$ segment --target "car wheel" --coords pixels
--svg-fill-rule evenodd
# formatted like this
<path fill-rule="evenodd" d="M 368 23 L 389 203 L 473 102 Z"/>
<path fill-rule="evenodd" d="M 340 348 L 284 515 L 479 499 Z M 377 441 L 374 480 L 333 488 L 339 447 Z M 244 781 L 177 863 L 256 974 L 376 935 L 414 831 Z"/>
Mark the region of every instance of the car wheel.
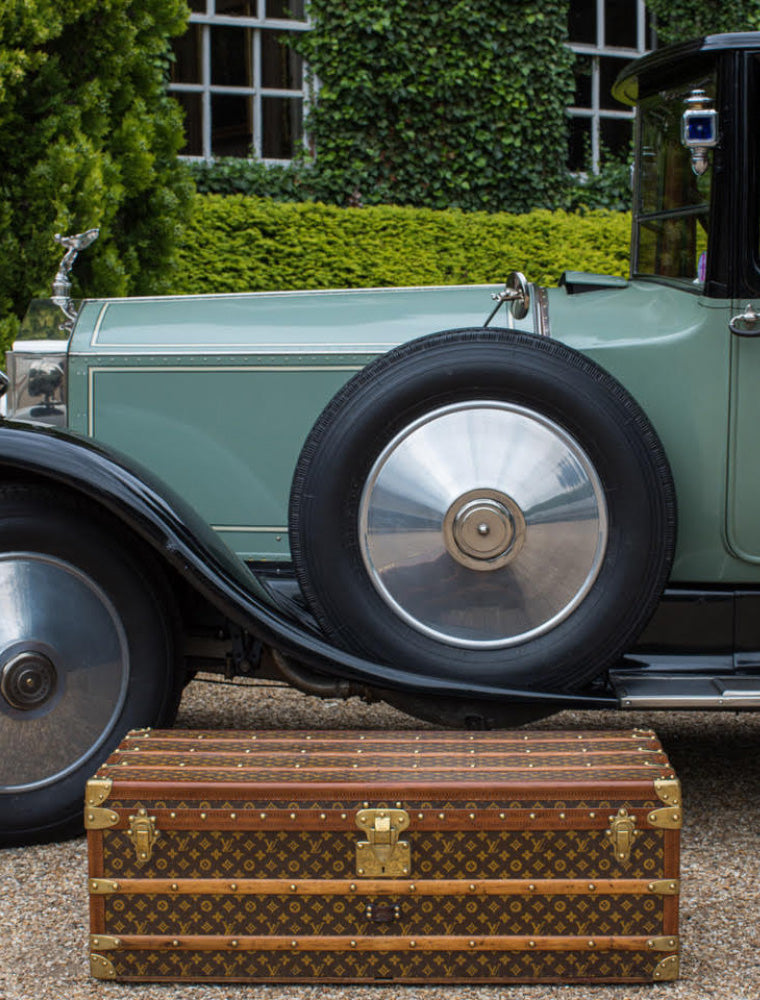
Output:
<path fill-rule="evenodd" d="M 375 361 L 346 384 L 324 411 L 304 445 L 292 484 L 289 527 L 292 553 L 302 591 L 320 625 L 337 644 L 370 658 L 441 679 L 567 691 L 581 688 L 620 655 L 649 619 L 669 573 L 675 538 L 675 494 L 665 453 L 644 413 L 618 382 L 591 360 L 557 341 L 504 331 L 473 330 L 439 334 L 408 343 Z"/>
<path fill-rule="evenodd" d="M 176 708 L 178 693 L 170 603 L 157 574 L 149 574 L 131 546 L 96 512 L 61 491 L 21 484 L 0 488 L 0 843 L 13 843 L 59 836 L 81 829 L 85 783 L 129 729 L 169 722 Z"/>

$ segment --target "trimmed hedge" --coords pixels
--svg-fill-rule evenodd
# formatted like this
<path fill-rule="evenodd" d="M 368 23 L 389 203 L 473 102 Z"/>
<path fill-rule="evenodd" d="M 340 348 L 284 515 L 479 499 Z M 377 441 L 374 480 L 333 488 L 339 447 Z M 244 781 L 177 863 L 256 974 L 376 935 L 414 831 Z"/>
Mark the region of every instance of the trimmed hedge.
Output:
<path fill-rule="evenodd" d="M 382 206 L 352 210 L 315 203 L 281 203 L 240 196 L 209 195 L 196 198 L 194 216 L 181 244 L 173 282 L 174 293 L 235 292 L 261 290 L 501 282 L 511 270 L 522 270 L 531 281 L 553 285 L 565 268 L 622 275 L 628 272 L 630 215 L 605 211 L 577 214 L 539 210 L 523 215 L 474 213 Z"/>

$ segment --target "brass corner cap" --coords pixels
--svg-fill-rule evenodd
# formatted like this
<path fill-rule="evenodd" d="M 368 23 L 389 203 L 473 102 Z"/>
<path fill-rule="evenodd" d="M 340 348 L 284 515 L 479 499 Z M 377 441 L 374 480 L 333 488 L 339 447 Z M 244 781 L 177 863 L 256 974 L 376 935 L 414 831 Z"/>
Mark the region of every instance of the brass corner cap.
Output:
<path fill-rule="evenodd" d="M 679 978 L 680 964 L 678 955 L 671 955 L 658 963 L 653 972 L 653 979 L 656 981 L 674 981 Z"/>
<path fill-rule="evenodd" d="M 671 778 L 654 778 L 654 785 L 655 792 L 662 802 L 671 807 L 677 807 L 681 805 L 681 786 L 678 778 L 673 777 Z"/>
<path fill-rule="evenodd" d="M 103 980 L 116 979 L 116 971 L 111 961 L 102 955 L 96 954 L 90 954 L 90 973 L 94 978 Z"/>
<path fill-rule="evenodd" d="M 113 779 L 93 777 L 87 782 L 85 800 L 85 806 L 94 807 L 100 806 L 107 800 L 111 793 L 113 784 Z"/>

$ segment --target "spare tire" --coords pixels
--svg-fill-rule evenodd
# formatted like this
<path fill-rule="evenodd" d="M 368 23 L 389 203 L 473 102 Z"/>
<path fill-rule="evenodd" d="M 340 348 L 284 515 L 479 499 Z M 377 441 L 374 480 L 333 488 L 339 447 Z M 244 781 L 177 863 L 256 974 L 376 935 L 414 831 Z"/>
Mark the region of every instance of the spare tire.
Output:
<path fill-rule="evenodd" d="M 438 334 L 405 344 L 369 364 L 340 390 L 318 419 L 304 446 L 292 482 L 289 522 L 291 551 L 302 591 L 316 619 L 337 645 L 387 664 L 409 663 L 426 675 L 539 689 L 574 690 L 598 675 L 623 652 L 649 620 L 669 574 L 675 541 L 675 493 L 667 459 L 649 420 L 625 389 L 596 363 L 557 341 L 507 331 L 477 329 Z"/>

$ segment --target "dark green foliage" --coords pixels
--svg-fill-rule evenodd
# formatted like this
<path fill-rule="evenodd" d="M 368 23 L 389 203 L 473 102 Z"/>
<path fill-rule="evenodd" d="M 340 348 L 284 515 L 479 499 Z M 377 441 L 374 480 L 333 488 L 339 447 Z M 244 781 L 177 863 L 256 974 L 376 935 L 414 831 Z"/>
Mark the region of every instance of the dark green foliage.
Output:
<path fill-rule="evenodd" d="M 310 0 L 313 30 L 299 37 L 298 44 L 321 86 L 306 126 L 316 153 L 315 169 L 320 187 L 336 203 L 388 203 L 484 210 L 524 211 L 550 202 L 565 173 L 566 109 L 572 95 L 572 55 L 563 44 L 567 36 L 567 0 L 454 0 L 438 4 L 414 0 Z"/>
<path fill-rule="evenodd" d="M 657 19 L 657 35 L 661 45 L 715 33 L 760 29 L 760 0 L 647 0 L 647 6 Z"/>
<path fill-rule="evenodd" d="M 97 225 L 102 229 L 99 241 L 80 258 L 75 271 L 77 294 L 122 294 L 160 290 L 171 265 L 173 249 L 191 201 L 192 183 L 175 154 L 182 144 L 182 120 L 178 106 L 165 95 L 169 36 L 182 31 L 188 9 L 182 0 L 0 0 L 0 341 L 9 339 L 31 295 L 48 293 L 61 251 L 52 241 L 54 232 L 77 232 Z"/>
<path fill-rule="evenodd" d="M 540 210 L 524 215 L 474 213 L 383 206 L 353 209 L 313 204 L 277 203 L 248 197 L 211 195 L 198 197 L 192 225 L 187 229 L 174 279 L 174 290 L 179 293 L 230 292 L 282 289 L 502 282 L 510 270 L 522 269 L 531 280 L 554 285 L 563 269 L 586 270 L 612 274 L 628 274 L 630 216 L 620 212 L 589 212 L 583 215 Z"/>

